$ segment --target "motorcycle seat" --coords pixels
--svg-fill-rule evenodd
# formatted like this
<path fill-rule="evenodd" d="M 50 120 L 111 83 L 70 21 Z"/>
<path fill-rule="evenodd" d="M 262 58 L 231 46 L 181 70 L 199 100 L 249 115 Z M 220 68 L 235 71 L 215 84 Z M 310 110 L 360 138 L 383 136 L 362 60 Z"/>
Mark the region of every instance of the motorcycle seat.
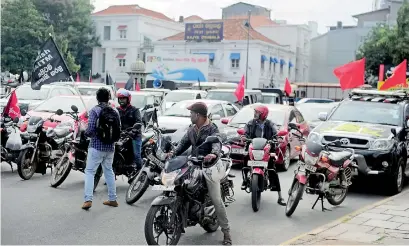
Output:
<path fill-rule="evenodd" d="M 69 128 L 54 128 L 54 131 L 57 137 L 61 138 L 67 136 L 69 133 Z"/>
<path fill-rule="evenodd" d="M 352 154 L 351 153 L 346 151 L 341 151 L 343 152 L 331 152 L 329 156 L 330 161 L 331 159 L 331 164 L 334 166 L 338 167 L 343 165 L 344 162 L 348 159 L 349 159 Z"/>

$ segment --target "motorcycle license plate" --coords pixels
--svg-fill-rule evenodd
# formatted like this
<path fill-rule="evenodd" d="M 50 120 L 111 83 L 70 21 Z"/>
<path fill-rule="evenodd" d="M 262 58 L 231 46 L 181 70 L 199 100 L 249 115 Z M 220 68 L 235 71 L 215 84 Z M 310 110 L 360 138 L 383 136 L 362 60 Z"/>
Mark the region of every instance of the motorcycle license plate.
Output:
<path fill-rule="evenodd" d="M 231 151 L 232 154 L 238 154 L 245 155 L 246 153 L 244 149 L 236 148 L 232 148 Z"/>
<path fill-rule="evenodd" d="M 313 166 L 309 165 L 304 165 L 304 168 L 309 171 L 312 172 L 316 172 L 317 168 Z"/>
<path fill-rule="evenodd" d="M 258 167 L 262 167 L 267 168 L 268 164 L 268 162 L 264 161 L 253 161 L 249 160 L 248 162 L 248 166 L 251 167 L 255 166 Z"/>
<path fill-rule="evenodd" d="M 159 191 L 173 191 L 175 187 L 176 186 L 170 186 L 158 185 L 154 185 L 152 188 L 152 190 Z"/>

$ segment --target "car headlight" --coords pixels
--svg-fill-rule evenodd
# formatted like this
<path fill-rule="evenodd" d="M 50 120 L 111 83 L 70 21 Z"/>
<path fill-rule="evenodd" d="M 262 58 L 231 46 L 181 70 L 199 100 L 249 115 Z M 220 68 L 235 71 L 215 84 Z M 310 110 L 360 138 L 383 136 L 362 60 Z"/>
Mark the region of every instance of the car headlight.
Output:
<path fill-rule="evenodd" d="M 311 141 L 319 143 L 321 142 L 321 135 L 315 132 L 311 132 L 308 137 L 308 140 Z"/>
<path fill-rule="evenodd" d="M 175 185 L 174 184 L 174 182 L 177 176 L 181 170 L 179 169 L 172 172 L 168 173 L 163 172 L 162 175 L 162 184 L 167 187 Z"/>
<path fill-rule="evenodd" d="M 378 139 L 371 143 L 370 150 L 388 150 L 393 146 L 394 142 L 393 140 L 389 139 Z"/>

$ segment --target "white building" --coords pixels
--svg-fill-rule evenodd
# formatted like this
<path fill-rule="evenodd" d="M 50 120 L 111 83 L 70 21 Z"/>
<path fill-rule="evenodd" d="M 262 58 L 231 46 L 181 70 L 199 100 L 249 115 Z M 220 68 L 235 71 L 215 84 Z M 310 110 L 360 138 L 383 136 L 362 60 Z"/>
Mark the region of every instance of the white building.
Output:
<path fill-rule="evenodd" d="M 247 32 L 246 21 L 239 19 L 226 19 L 222 20 L 207 20 L 202 22 L 224 22 L 224 39 L 220 42 L 186 42 L 184 39 L 184 32 L 163 39 L 154 43 L 155 53 L 179 55 L 192 54 L 209 54 L 209 81 L 239 82 L 242 76 L 246 74 Z M 288 77 L 291 82 L 295 79 L 295 73 L 294 69 L 296 58 L 294 52 L 291 52 L 289 46 L 282 46 L 276 42 L 268 38 L 250 27 L 249 55 L 248 60 L 249 67 L 248 72 L 248 81 L 247 88 L 265 87 L 273 85 L 283 87 L 286 78 Z"/>
<path fill-rule="evenodd" d="M 153 51 L 153 47 L 152 42 L 178 33 L 184 30 L 184 25 L 169 18 L 163 14 L 143 8 L 137 5 L 116 5 L 95 13 L 92 16 L 96 26 L 96 31 L 100 38 L 101 47 L 94 47 L 92 55 L 92 74 L 100 73 L 103 79 L 108 71 L 115 81 L 121 83 L 126 82 L 129 77 L 126 72 L 130 70 L 131 64 L 136 62 L 138 57 L 144 61 L 144 54 Z"/>

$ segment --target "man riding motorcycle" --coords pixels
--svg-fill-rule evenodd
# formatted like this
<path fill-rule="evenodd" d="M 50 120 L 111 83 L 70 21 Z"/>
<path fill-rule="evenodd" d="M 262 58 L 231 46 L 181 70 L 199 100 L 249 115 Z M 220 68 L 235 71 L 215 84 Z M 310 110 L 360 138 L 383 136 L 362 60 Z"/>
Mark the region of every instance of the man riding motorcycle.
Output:
<path fill-rule="evenodd" d="M 259 138 L 264 138 L 270 140 L 277 137 L 277 129 L 275 124 L 267 118 L 269 112 L 268 107 L 263 105 L 257 106 L 254 110 L 254 118 L 246 124 L 244 129 L 246 133 L 244 137 L 248 139 Z M 278 175 L 276 171 L 269 171 L 270 191 L 278 191 L 278 200 L 277 202 L 279 205 L 286 206 L 286 204 L 281 194 L 281 188 L 279 179 Z M 275 160 L 271 157 L 268 164 L 268 169 L 276 169 L 275 164 Z M 247 179 L 243 180 L 241 189 L 245 190 L 247 186 Z M 273 153 L 277 150 L 273 147 L 269 150 Z M 248 156 L 243 164 L 247 167 Z M 245 174 L 245 177 L 248 177 L 248 170 L 244 170 Z"/>
<path fill-rule="evenodd" d="M 208 119 L 207 115 L 208 111 L 206 104 L 200 102 L 196 102 L 187 108 L 190 112 L 190 116 L 192 125 L 179 143 L 174 152 L 169 152 L 168 157 L 176 156 L 180 155 L 184 152 L 191 146 L 192 148 L 191 155 L 200 156 L 198 155 L 205 156 L 203 171 L 210 197 L 215 208 L 215 211 L 221 228 L 224 235 L 223 245 L 231 245 L 232 243 L 230 232 L 230 226 L 227 217 L 226 210 L 221 197 L 220 181 L 224 175 L 224 170 L 226 170 L 225 164 L 220 160 L 221 150 L 221 143 L 216 143 L 203 146 L 199 149 L 197 147 L 201 145 L 205 141 L 208 136 L 213 136 L 219 133 L 218 127 Z"/>
<path fill-rule="evenodd" d="M 117 91 L 117 96 L 119 105 L 118 110 L 120 115 L 122 130 L 128 129 L 134 126 L 135 123 L 142 123 L 140 112 L 137 108 L 131 105 L 131 95 L 129 91 L 122 88 Z M 142 140 L 141 139 L 141 129 L 132 129 L 132 143 L 133 147 L 134 159 L 133 165 L 136 169 L 134 170 L 140 170 L 142 166 L 141 149 Z"/>

